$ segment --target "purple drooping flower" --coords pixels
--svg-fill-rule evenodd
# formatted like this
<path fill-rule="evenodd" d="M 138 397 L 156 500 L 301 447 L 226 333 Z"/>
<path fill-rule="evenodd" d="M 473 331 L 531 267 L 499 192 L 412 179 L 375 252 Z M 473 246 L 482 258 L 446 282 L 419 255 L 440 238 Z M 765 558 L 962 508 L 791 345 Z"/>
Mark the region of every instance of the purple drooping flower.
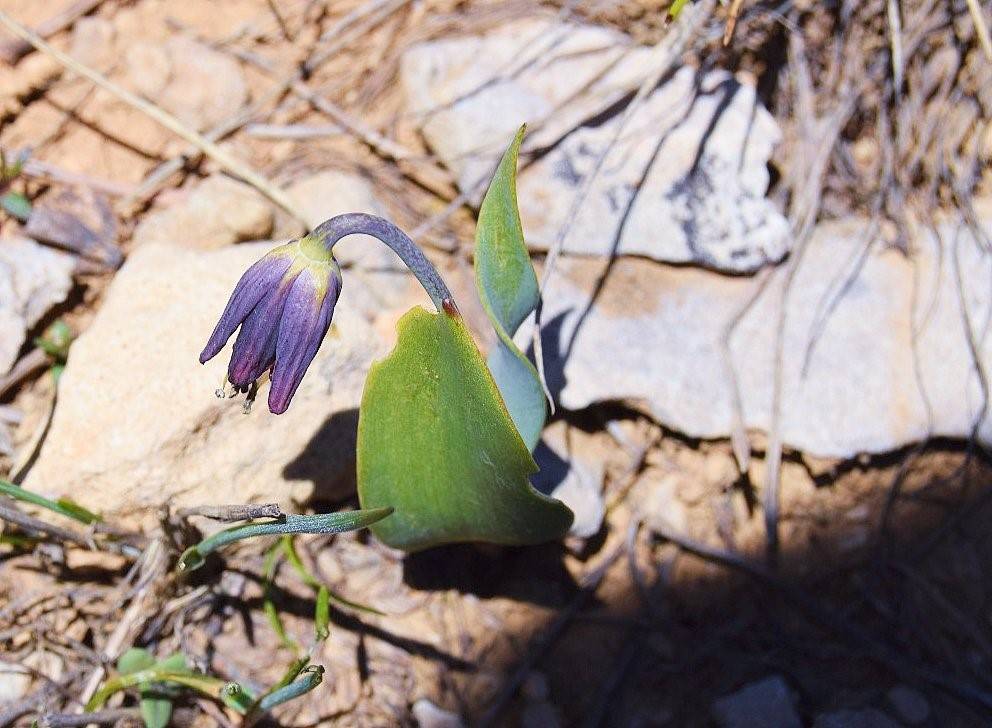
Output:
<path fill-rule="evenodd" d="M 312 234 L 276 248 L 249 268 L 239 281 L 199 359 L 203 364 L 219 353 L 236 329 L 240 326 L 229 365 L 227 378 L 237 392 L 248 392 L 265 373 L 271 371 L 271 386 L 268 397 L 269 410 L 279 415 L 287 409 L 309 365 L 315 356 L 331 322 L 333 311 L 342 287 L 341 271 L 322 235 Z"/>

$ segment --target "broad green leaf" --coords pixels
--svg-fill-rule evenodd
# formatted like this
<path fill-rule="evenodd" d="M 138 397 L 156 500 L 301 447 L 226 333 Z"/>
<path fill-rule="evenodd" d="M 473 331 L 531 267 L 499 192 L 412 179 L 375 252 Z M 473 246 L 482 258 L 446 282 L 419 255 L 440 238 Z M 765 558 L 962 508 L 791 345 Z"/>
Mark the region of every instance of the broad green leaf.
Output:
<path fill-rule="evenodd" d="M 516 167 L 525 127 L 521 127 L 502 158 L 480 207 L 474 258 L 475 275 L 479 296 L 498 336 L 498 341 L 488 358 L 488 364 L 509 412 L 527 447 L 532 451 L 537 443 L 547 415 L 545 398 L 536 369 L 526 356 L 513 342 L 512 337 L 523 322 L 535 309 L 539 301 L 538 281 L 525 245 L 518 209 L 516 190 Z"/>
<path fill-rule="evenodd" d="M 152 685 L 141 690 L 141 698 L 139 705 L 142 718 L 146 728 L 167 728 L 171 720 L 173 709 L 173 695 L 168 689 L 162 686 Z"/>
<path fill-rule="evenodd" d="M 572 512 L 559 501 L 541 495 L 527 481 L 538 468 L 505 407 L 495 383 L 467 329 L 456 312 L 429 313 L 418 306 L 405 314 L 398 324 L 398 342 L 389 356 L 373 365 L 366 381 L 360 412 L 357 449 L 358 492 L 363 508 L 393 507 L 394 513 L 371 527 L 376 536 L 389 545 L 407 550 L 417 550 L 452 542 L 481 541 L 505 544 L 532 544 L 562 537 L 572 522 Z"/>
<path fill-rule="evenodd" d="M 0 196 L 0 207 L 13 217 L 23 222 L 30 217 L 32 210 L 31 202 L 23 194 L 16 192 L 9 192 Z"/>
<path fill-rule="evenodd" d="M 152 654 L 146 650 L 141 648 L 130 648 L 118 658 L 116 666 L 119 673 L 123 675 L 127 675 L 151 668 L 155 664 L 156 660 Z"/>

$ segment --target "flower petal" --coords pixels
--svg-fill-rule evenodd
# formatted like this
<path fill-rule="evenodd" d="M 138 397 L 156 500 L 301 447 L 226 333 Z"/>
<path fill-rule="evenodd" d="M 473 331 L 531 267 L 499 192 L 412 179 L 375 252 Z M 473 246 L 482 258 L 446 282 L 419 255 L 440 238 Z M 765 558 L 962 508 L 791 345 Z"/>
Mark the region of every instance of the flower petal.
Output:
<path fill-rule="evenodd" d="M 331 266 L 327 281 L 315 279 L 322 274 L 321 267 L 314 266 L 307 269 L 298 276 L 288 297 L 280 325 L 268 402 L 270 411 L 276 415 L 286 411 L 308 367 L 317 353 L 330 325 L 334 308 L 341 290 L 341 276 L 336 264 Z"/>
<path fill-rule="evenodd" d="M 274 364 L 276 353 L 276 343 L 284 308 L 295 280 L 291 278 L 281 282 L 275 290 L 269 292 L 248 315 L 242 325 L 234 344 L 228 370 L 228 379 L 237 391 L 244 391 L 268 369 Z"/>
<path fill-rule="evenodd" d="M 241 325 L 264 297 L 276 288 L 292 262 L 293 256 L 286 250 L 286 246 L 280 246 L 252 265 L 242 276 L 235 288 L 199 359 L 201 365 L 218 354 L 239 325 Z"/>

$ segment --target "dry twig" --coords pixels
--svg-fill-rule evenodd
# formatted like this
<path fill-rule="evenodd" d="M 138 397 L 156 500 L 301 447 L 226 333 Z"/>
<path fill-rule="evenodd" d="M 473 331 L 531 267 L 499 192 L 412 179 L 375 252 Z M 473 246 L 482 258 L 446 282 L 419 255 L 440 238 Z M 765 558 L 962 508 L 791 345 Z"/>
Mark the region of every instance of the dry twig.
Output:
<path fill-rule="evenodd" d="M 180 509 L 177 513 L 178 517 L 201 516 L 215 520 L 230 522 L 248 520 L 259 518 L 277 518 L 284 515 L 278 503 L 270 503 L 266 504 L 248 504 L 192 507 Z"/>

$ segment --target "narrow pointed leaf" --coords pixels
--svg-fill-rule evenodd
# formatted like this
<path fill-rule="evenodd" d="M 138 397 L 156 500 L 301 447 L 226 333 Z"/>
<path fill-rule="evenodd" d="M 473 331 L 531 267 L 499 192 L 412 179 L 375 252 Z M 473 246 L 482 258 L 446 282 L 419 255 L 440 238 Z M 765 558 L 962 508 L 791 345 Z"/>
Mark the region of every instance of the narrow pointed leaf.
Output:
<path fill-rule="evenodd" d="M 274 581 L 278 565 L 278 560 L 283 550 L 281 541 L 269 549 L 264 560 L 263 601 L 263 611 L 269 621 L 270 625 L 284 647 L 294 651 L 298 649 L 297 643 L 289 636 L 273 598 Z"/>
<path fill-rule="evenodd" d="M 500 162 L 481 205 L 476 233 L 475 274 L 478 292 L 482 303 L 498 336 L 498 341 L 488 357 L 488 364 L 509 412 L 527 447 L 534 450 L 547 417 L 545 396 L 535 367 L 513 341 L 512 337 L 523 322 L 535 309 L 539 301 L 538 281 L 525 244 L 516 197 L 516 166 L 525 128 L 521 127 Z"/>
<path fill-rule="evenodd" d="M 398 341 L 392 353 L 371 367 L 362 397 L 358 434 L 358 487 L 362 508 L 394 507 L 394 514 L 371 527 L 376 536 L 393 547 L 416 550 L 451 542 L 481 541 L 505 544 L 532 544 L 562 537 L 572 522 L 572 513 L 562 502 L 540 495 L 527 480 L 538 468 L 512 421 L 483 358 L 458 315 L 446 312 L 432 314 L 419 307 L 407 312 L 398 325 Z"/>
<path fill-rule="evenodd" d="M 301 533 L 320 534 L 339 533 L 364 528 L 388 516 L 392 512 L 389 507 L 375 510 L 346 511 L 326 514 L 288 515 L 276 520 L 249 523 L 222 530 L 210 536 L 187 550 L 180 556 L 177 568 L 181 571 L 192 571 L 202 566 L 207 556 L 220 547 L 236 541 L 252 537 Z"/>
<path fill-rule="evenodd" d="M 325 640 L 329 635 L 329 609 L 330 593 L 326 586 L 321 585 L 318 590 L 316 599 L 314 627 L 316 640 L 321 641 Z"/>
<path fill-rule="evenodd" d="M 6 495 L 15 499 L 38 506 L 88 525 L 102 520 L 100 516 L 89 511 L 68 499 L 62 497 L 57 501 L 53 501 L 38 494 L 27 490 L 17 485 L 4 480 L 0 480 L 0 494 Z"/>
<path fill-rule="evenodd" d="M 292 536 L 287 535 L 282 538 L 281 545 L 288 562 L 306 584 L 316 591 L 326 590 L 328 599 L 342 606 L 381 616 L 386 616 L 383 612 L 372 607 L 346 599 L 329 588 L 306 569 L 298 553 Z"/>

